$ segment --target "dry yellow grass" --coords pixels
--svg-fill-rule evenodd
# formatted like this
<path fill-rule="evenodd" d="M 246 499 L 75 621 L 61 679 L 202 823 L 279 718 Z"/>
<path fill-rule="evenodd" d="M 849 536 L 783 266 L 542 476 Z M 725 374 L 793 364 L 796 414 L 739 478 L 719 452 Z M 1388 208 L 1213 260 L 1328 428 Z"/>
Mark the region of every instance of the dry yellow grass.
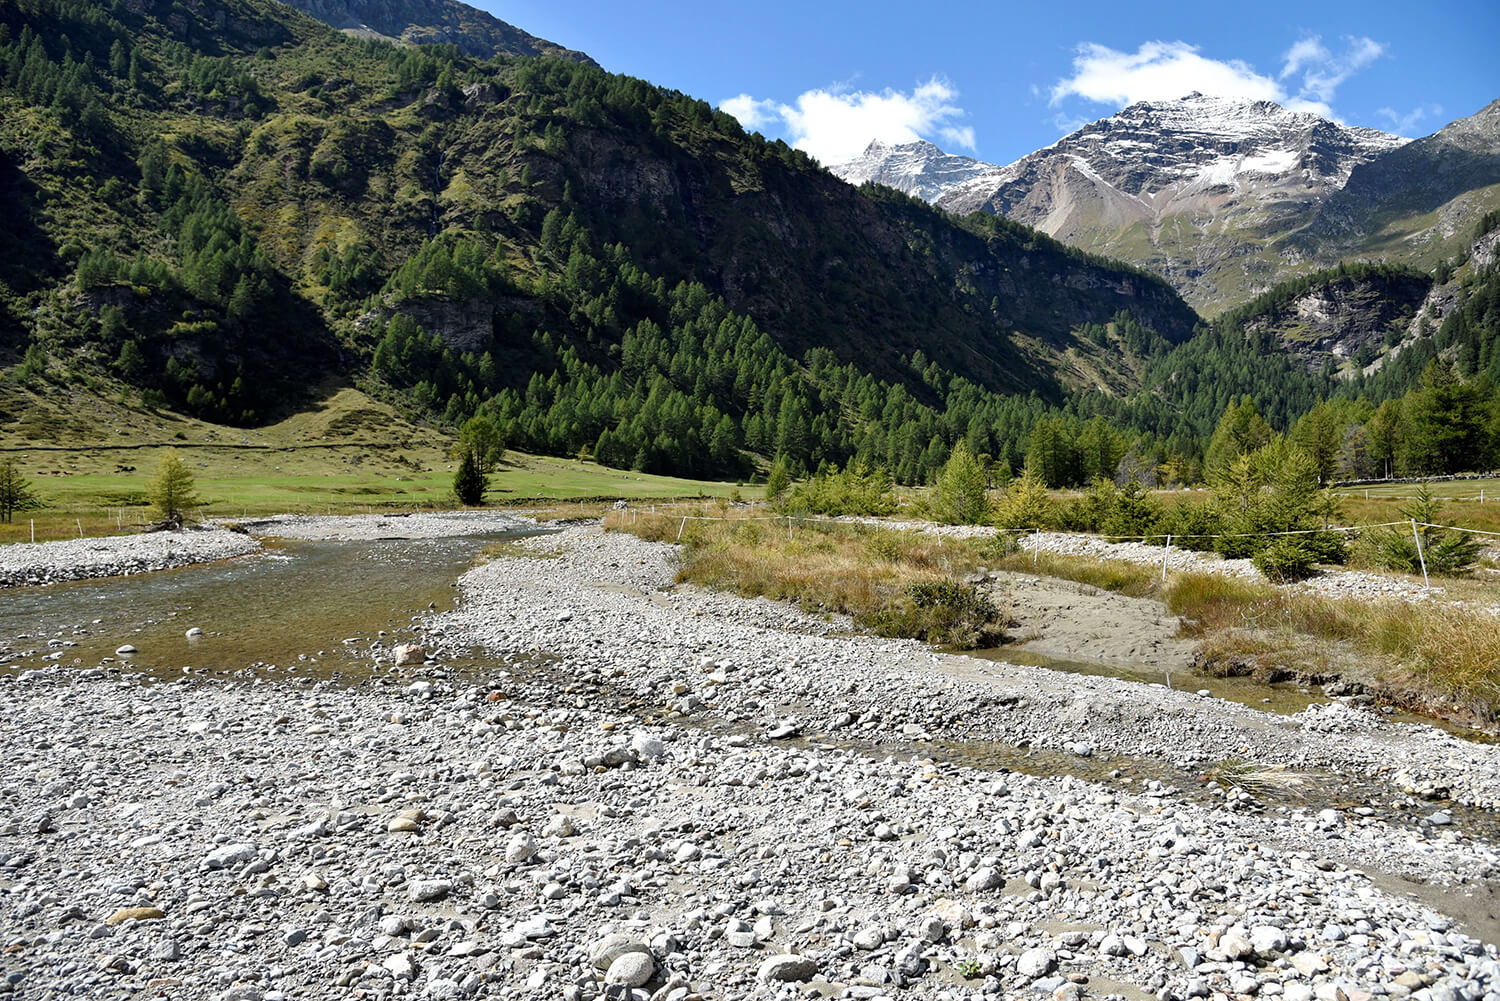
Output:
<path fill-rule="evenodd" d="M 1160 574 L 1154 567 L 1122 561 L 1109 561 L 1061 554 L 1016 552 L 1004 555 L 993 564 L 993 568 L 1074 581 L 1134 597 L 1155 597 L 1162 585 Z"/>
<path fill-rule="evenodd" d="M 1206 670 L 1250 674 L 1261 679 L 1355 677 L 1408 707 L 1446 712 L 1458 709 L 1486 720 L 1500 719 L 1500 620 L 1478 602 L 1494 593 L 1473 582 L 1445 582 L 1461 602 L 1335 599 L 1217 574 L 1174 574 L 1164 583 L 1155 567 L 1072 556 L 1005 552 L 998 540 L 938 540 L 935 536 L 863 526 L 806 521 L 765 520 L 763 510 L 720 504 L 664 507 L 656 515 L 632 511 L 607 513 L 605 526 L 650 539 L 685 544 L 680 579 L 741 594 L 792 601 L 811 611 L 841 612 L 877 629 L 883 613 L 901 606 L 911 584 L 959 580 L 979 565 L 1071 580 L 1130 595 L 1156 597 L 1184 621 L 1184 634 L 1200 639 L 1200 656 Z M 693 521 L 703 515 L 725 520 Z M 915 627 L 900 635 L 921 635 Z"/>
<path fill-rule="evenodd" d="M 1344 672 L 1347 665 L 1330 643 L 1361 657 L 1372 680 L 1378 678 L 1386 695 L 1418 708 L 1457 707 L 1489 720 L 1500 716 L 1500 618 L 1487 609 L 1438 600 L 1414 603 L 1393 599 L 1370 601 L 1328 598 L 1210 574 L 1182 574 L 1172 580 L 1164 595 L 1169 609 L 1184 619 L 1186 632 L 1203 638 L 1202 656 L 1206 664 L 1247 665 L 1262 676 L 1273 676 L 1278 670 L 1314 676 Z"/>
<path fill-rule="evenodd" d="M 1005 616 L 997 609 L 985 612 L 985 604 L 961 578 L 979 564 L 987 542 L 943 540 L 935 536 L 819 520 L 770 519 L 722 504 L 706 508 L 678 508 L 650 515 L 639 511 L 611 512 L 605 519 L 605 529 L 629 532 L 652 541 L 681 542 L 684 547 L 679 580 L 754 597 L 790 601 L 813 613 L 841 613 L 884 635 L 912 636 L 961 647 L 998 641 Z M 694 520 L 704 515 L 720 520 Z"/>

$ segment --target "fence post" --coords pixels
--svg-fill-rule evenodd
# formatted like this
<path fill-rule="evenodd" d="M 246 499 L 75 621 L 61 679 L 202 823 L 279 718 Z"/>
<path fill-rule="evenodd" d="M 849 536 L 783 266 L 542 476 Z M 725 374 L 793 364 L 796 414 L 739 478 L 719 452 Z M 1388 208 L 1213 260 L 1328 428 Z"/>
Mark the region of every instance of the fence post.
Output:
<path fill-rule="evenodd" d="M 30 537 L 31 543 L 35 544 L 35 536 L 34 519 L 30 519 Z"/>
<path fill-rule="evenodd" d="M 790 541 L 794 540 L 793 523 L 792 516 L 788 514 L 788 536 Z"/>
<path fill-rule="evenodd" d="M 1425 562 L 1425 557 L 1420 536 L 1414 517 L 1411 521 L 1412 530 L 1418 553 L 1424 579 L 1424 589 L 1430 589 L 1430 582 L 1427 569 Z"/>
<path fill-rule="evenodd" d="M 677 535 L 676 541 L 680 542 L 681 537 L 685 528 L 687 518 L 683 517 L 680 525 L 679 532 Z"/>
<path fill-rule="evenodd" d="M 81 518 L 74 520 L 77 526 L 80 538 L 84 538 L 84 534 L 81 525 Z"/>
<path fill-rule="evenodd" d="M 1033 563 L 1035 568 L 1038 564 L 1039 554 L 1039 543 L 1038 539 L 1039 533 L 1039 529 L 1033 529 Z"/>
<path fill-rule="evenodd" d="M 1169 553 L 1172 535 L 1169 532 L 1166 536 L 1163 553 L 1162 562 L 1162 580 L 1165 581 L 1167 572 L 1168 553 Z M 1170 681 L 1168 686 L 1170 688 Z"/>

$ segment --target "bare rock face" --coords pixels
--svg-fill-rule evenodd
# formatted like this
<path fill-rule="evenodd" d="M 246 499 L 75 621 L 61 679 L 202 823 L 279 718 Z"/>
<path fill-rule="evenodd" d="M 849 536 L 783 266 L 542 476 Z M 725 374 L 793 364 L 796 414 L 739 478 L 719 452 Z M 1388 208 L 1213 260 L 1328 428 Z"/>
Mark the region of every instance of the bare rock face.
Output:
<path fill-rule="evenodd" d="M 1314 286 L 1271 314 L 1254 319 L 1247 324 L 1249 330 L 1265 330 L 1277 336 L 1287 351 L 1298 356 L 1312 371 L 1320 370 L 1331 355 L 1336 361 L 1380 354 L 1388 336 L 1399 340 L 1424 303 L 1433 284 L 1429 277 L 1413 273 L 1363 277 L 1345 276 Z"/>
<path fill-rule="evenodd" d="M 496 104 L 503 98 L 500 89 L 490 82 L 478 82 L 466 86 L 462 91 L 467 105 L 471 107 L 478 107 Z"/>
<path fill-rule="evenodd" d="M 456 300 L 434 296 L 408 300 L 400 303 L 396 310 L 414 319 L 426 332 L 439 334 L 445 345 L 456 351 L 481 353 L 493 347 L 495 312 L 494 304 L 484 299 Z"/>
<path fill-rule="evenodd" d="M 1404 233 L 1403 238 L 1419 245 L 1450 233 L 1470 230 L 1480 215 L 1495 204 L 1478 196 L 1480 189 L 1500 183 L 1500 98 L 1474 114 L 1453 122 L 1433 134 L 1410 143 L 1389 154 L 1353 168 L 1344 186 L 1321 207 L 1301 242 L 1355 246 L 1362 240 L 1379 236 L 1393 217 L 1439 212 L 1438 233 Z"/>

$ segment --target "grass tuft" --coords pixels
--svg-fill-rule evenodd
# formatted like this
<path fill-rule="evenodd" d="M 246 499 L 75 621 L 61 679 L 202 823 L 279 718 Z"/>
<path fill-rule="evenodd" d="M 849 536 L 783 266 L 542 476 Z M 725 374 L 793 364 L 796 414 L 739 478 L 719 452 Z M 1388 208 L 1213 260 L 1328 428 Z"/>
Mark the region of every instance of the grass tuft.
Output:
<path fill-rule="evenodd" d="M 1015 552 L 1003 556 L 992 565 L 997 569 L 1069 580 L 1134 597 L 1154 597 L 1160 592 L 1161 582 L 1159 570 L 1142 564 L 1049 553 L 1032 554 L 1028 552 Z"/>

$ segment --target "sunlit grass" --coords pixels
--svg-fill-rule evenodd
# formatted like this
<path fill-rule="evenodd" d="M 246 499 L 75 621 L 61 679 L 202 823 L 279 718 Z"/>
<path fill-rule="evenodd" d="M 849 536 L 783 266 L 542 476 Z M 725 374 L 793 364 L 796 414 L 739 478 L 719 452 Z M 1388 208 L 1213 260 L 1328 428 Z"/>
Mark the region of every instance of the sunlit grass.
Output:
<path fill-rule="evenodd" d="M 881 635 L 910 636 L 948 645 L 968 647 L 998 643 L 1007 617 L 1003 609 L 988 610 L 982 596 L 962 579 L 992 552 L 990 540 L 954 540 L 917 532 L 901 532 L 868 525 L 766 517 L 764 513 L 715 505 L 651 513 L 635 510 L 609 513 L 604 520 L 606 529 L 628 532 L 651 541 L 680 542 L 683 546 L 679 580 L 743 595 L 789 601 L 810 612 L 843 614 Z"/>

